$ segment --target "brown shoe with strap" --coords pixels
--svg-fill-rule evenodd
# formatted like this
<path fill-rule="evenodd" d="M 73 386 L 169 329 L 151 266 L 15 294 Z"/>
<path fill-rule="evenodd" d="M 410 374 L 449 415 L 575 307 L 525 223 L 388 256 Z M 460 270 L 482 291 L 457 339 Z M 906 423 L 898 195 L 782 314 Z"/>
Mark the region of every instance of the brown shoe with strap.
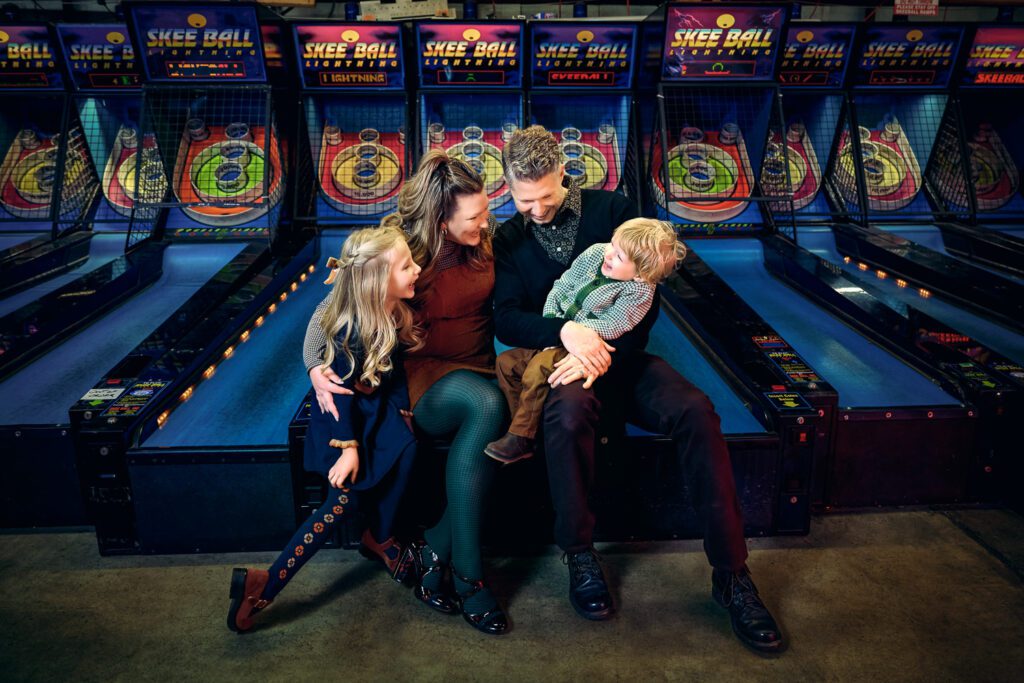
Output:
<path fill-rule="evenodd" d="M 230 592 L 231 603 L 228 614 L 227 621 L 228 628 L 237 633 L 245 632 L 252 628 L 254 616 L 267 607 L 273 601 L 262 599 L 262 592 L 269 580 L 269 573 L 265 570 L 235 568 L 233 571 Z"/>

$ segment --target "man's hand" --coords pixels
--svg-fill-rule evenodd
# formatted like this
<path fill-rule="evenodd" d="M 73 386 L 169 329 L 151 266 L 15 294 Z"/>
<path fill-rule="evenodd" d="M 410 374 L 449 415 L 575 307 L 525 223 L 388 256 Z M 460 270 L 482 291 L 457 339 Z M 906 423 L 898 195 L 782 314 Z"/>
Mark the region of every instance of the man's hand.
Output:
<path fill-rule="evenodd" d="M 603 372 L 594 374 L 586 372 L 582 363 L 578 358 L 570 354 L 555 363 L 555 370 L 549 375 L 548 382 L 552 387 L 560 385 L 566 385 L 581 379 L 586 379 L 582 389 L 589 389 L 597 379 Z"/>
<path fill-rule="evenodd" d="M 328 479 L 331 485 L 335 488 L 347 490 L 344 485 L 347 478 L 352 484 L 358 475 L 359 465 L 358 452 L 356 447 L 349 447 L 342 450 L 341 455 L 328 473 Z"/>
<path fill-rule="evenodd" d="M 563 346 L 571 355 L 576 357 L 587 375 L 596 378 L 607 372 L 611 363 L 611 353 L 616 349 L 607 343 L 593 330 L 573 321 L 569 321 L 561 328 L 560 335 Z"/>
<path fill-rule="evenodd" d="M 413 420 L 414 414 L 410 410 L 400 409 L 399 412 L 410 431 L 410 432 L 414 432 L 413 424 Z"/>
<path fill-rule="evenodd" d="M 309 374 L 321 412 L 330 413 L 337 422 L 340 417 L 331 394 L 352 395 L 353 391 L 343 387 L 341 378 L 328 365 L 322 365 L 312 369 Z"/>

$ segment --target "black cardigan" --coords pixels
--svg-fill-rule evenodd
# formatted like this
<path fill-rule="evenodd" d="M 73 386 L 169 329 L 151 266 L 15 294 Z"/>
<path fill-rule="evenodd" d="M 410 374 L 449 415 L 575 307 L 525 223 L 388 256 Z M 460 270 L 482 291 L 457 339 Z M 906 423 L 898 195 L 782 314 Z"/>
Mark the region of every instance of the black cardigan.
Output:
<path fill-rule="evenodd" d="M 517 214 L 500 226 L 494 238 L 495 267 L 496 273 L 494 314 L 497 339 L 509 346 L 538 349 L 561 345 L 559 333 L 566 320 L 555 318 L 543 318 L 542 311 L 546 298 L 555 281 L 568 267 L 550 258 L 526 228 L 522 214 Z M 598 190 L 581 190 L 581 218 L 571 258 L 575 258 L 588 247 L 596 243 L 609 242 L 614 231 L 622 222 L 638 216 L 635 205 L 621 194 Z M 651 309 L 645 317 L 633 330 L 612 343 L 618 353 L 645 349 L 651 327 L 658 316 L 659 297 L 656 293 Z"/>

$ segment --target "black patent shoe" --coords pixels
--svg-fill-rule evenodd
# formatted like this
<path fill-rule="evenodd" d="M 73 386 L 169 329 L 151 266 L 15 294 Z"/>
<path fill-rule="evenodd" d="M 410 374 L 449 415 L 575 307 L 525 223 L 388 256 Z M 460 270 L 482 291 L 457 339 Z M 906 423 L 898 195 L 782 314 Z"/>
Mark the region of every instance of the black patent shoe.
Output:
<path fill-rule="evenodd" d="M 566 553 L 562 560 L 569 566 L 570 582 L 569 596 L 571 605 L 581 617 L 591 620 L 605 620 L 611 617 L 614 610 L 613 601 L 596 553 L 592 548 L 576 553 Z"/>
<path fill-rule="evenodd" d="M 480 632 L 491 635 L 502 635 L 508 632 L 510 628 L 507 616 L 497 603 L 491 608 L 481 613 L 469 613 L 464 606 L 466 601 L 486 587 L 482 580 L 472 580 L 461 577 L 452 566 L 452 574 L 459 581 L 470 587 L 464 591 L 455 591 L 464 619 L 472 626 Z"/>
<path fill-rule="evenodd" d="M 419 540 L 411 543 L 406 547 L 404 559 L 412 565 L 416 583 L 412 593 L 416 599 L 436 611 L 446 614 L 456 614 L 459 609 L 452 596 L 445 590 L 444 565 L 436 554 L 425 541 Z M 439 591 L 424 587 L 423 582 L 424 578 L 432 574 L 438 574 L 441 578 Z"/>
<path fill-rule="evenodd" d="M 784 648 L 784 641 L 781 630 L 761 599 L 749 573 L 746 569 L 736 572 L 714 569 L 712 576 L 712 593 L 714 600 L 729 611 L 732 628 L 737 637 L 747 646 L 760 653 L 778 653 Z"/>

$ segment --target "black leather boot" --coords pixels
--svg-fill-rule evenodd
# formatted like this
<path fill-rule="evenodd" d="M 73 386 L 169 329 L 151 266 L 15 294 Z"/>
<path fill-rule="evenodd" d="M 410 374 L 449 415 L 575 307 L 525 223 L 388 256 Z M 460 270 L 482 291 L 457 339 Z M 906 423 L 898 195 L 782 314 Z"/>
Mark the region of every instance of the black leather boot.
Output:
<path fill-rule="evenodd" d="M 736 572 L 714 569 L 712 576 L 712 594 L 715 601 L 729 610 L 732 628 L 737 637 L 747 646 L 760 653 L 776 653 L 782 650 L 784 641 L 781 630 L 761 599 L 748 570 L 744 569 Z"/>
<path fill-rule="evenodd" d="M 576 553 L 566 553 L 562 559 L 569 566 L 569 595 L 571 604 L 579 615 L 590 620 L 605 620 L 611 617 L 614 610 L 613 602 L 601 567 L 596 553 L 592 548 Z"/>

